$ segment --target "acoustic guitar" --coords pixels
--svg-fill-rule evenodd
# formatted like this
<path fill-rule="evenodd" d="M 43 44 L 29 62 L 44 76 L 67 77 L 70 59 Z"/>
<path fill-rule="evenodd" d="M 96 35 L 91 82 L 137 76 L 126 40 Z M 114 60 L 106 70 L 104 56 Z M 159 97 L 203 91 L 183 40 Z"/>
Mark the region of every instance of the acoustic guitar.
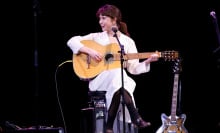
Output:
<path fill-rule="evenodd" d="M 181 61 L 180 59 L 176 59 L 174 63 L 174 79 L 173 88 L 172 101 L 171 110 L 171 114 L 172 115 L 168 116 L 164 113 L 161 114 L 162 126 L 155 132 L 158 133 L 188 133 L 187 129 L 185 128 L 184 123 L 186 119 L 186 115 L 184 114 L 180 114 L 182 115 L 177 116 L 176 112 L 177 108 L 177 98 L 178 94 L 179 80 L 179 73 L 180 73 L 182 69 L 181 68 L 181 64 L 180 66 Z"/>
<path fill-rule="evenodd" d="M 109 44 L 104 46 L 94 41 L 90 40 L 84 40 L 80 42 L 82 43 L 88 47 L 96 50 L 101 53 L 104 57 L 102 61 L 98 62 L 91 58 L 88 54 L 82 53 L 77 54 L 73 54 L 72 61 L 73 59 L 73 68 L 75 73 L 80 79 L 85 80 L 89 80 L 95 77 L 100 73 L 105 70 L 108 70 L 121 67 L 121 63 L 120 61 L 121 57 L 120 52 L 120 47 L 118 44 L 114 43 Z M 126 62 L 126 60 L 137 59 L 143 59 L 148 58 L 153 54 L 158 54 L 158 56 L 165 59 L 166 60 L 173 60 L 177 58 L 178 58 L 179 54 L 177 51 L 172 50 L 170 51 L 157 52 L 159 51 L 152 52 L 136 53 L 131 53 L 123 55 L 123 58 Z"/>

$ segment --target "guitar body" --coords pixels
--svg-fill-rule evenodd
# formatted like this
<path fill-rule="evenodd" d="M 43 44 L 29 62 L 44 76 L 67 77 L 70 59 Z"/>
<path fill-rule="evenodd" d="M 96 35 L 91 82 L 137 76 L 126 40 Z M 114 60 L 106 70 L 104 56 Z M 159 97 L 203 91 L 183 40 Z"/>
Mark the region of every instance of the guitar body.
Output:
<path fill-rule="evenodd" d="M 115 54 L 119 54 L 119 49 L 120 49 L 118 44 L 109 44 L 105 46 L 103 46 L 93 41 L 87 40 L 82 41 L 82 43 L 86 46 L 90 48 L 95 49 L 103 55 L 104 55 L 104 59 L 100 62 L 97 62 L 90 57 L 86 54 L 82 53 L 73 55 L 73 67 L 76 74 L 82 79 L 88 79 L 93 78 L 100 73 L 105 70 L 108 70 L 116 68 L 120 68 L 120 60 L 117 60 L 113 61 L 111 57 L 111 56 Z M 107 57 L 110 56 L 109 58 Z"/>
<path fill-rule="evenodd" d="M 179 115 L 181 116 L 176 116 L 176 120 L 172 121 L 170 117 L 169 115 L 169 117 L 163 113 L 161 116 L 162 124 L 162 126 L 155 132 L 158 133 L 188 133 L 187 129 L 184 127 L 184 123 L 186 118 L 186 115 L 184 114 Z"/>

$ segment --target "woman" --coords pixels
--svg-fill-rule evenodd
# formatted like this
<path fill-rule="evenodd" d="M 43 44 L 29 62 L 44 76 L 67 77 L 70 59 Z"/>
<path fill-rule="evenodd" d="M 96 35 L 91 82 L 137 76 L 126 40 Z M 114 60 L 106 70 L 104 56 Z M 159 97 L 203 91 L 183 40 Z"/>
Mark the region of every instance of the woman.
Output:
<path fill-rule="evenodd" d="M 81 52 L 89 55 L 94 61 L 100 62 L 104 59 L 104 55 L 96 50 L 86 46 L 80 41 L 85 40 L 92 40 L 104 46 L 114 43 L 118 44 L 119 42 L 123 45 L 125 54 L 130 53 L 138 53 L 135 43 L 129 36 L 127 29 L 126 24 L 122 22 L 122 18 L 121 11 L 114 5 L 106 4 L 98 9 L 96 13 L 97 18 L 99 19 L 99 23 L 103 32 L 91 33 L 84 36 L 74 36 L 68 40 L 67 44 L 74 54 L 77 54 Z M 101 71 L 96 77 L 89 81 L 89 89 L 92 91 L 106 91 L 106 102 L 108 113 L 106 127 L 106 133 L 113 133 L 113 125 L 120 103 L 120 96 L 121 98 L 120 88 L 122 87 L 121 72 L 121 66 L 113 69 Z M 150 122 L 145 122 L 141 117 L 138 112 L 136 108 L 133 94 L 136 84 L 132 78 L 128 76 L 125 70 L 123 70 L 124 91 L 123 94 L 126 107 L 130 115 L 126 115 L 126 121 L 130 121 L 138 127 L 142 128 L 150 126 Z M 150 68 L 150 63 L 158 60 L 158 54 L 152 54 L 151 56 L 142 62 L 139 62 L 139 59 L 135 59 L 127 60 L 124 64 L 124 68 L 130 73 L 136 75 L 143 73 L 149 72 Z M 119 40 L 118 41 L 115 35 L 116 34 Z"/>

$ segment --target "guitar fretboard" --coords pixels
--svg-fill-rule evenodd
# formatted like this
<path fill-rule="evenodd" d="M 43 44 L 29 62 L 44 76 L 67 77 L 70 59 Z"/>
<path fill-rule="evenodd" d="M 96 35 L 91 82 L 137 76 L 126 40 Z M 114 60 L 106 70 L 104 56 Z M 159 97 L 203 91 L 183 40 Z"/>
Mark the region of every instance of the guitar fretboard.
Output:
<path fill-rule="evenodd" d="M 174 86 L 173 91 L 172 101 L 171 114 L 171 120 L 175 120 L 177 106 L 177 102 L 178 88 L 178 84 L 179 76 L 180 75 L 176 74 L 174 76 L 174 81 L 173 88 Z"/>
<path fill-rule="evenodd" d="M 148 52 L 144 53 L 130 53 L 123 56 L 125 60 L 138 59 L 144 59 L 148 58 L 153 54 L 157 54 L 160 58 L 161 56 L 161 52 Z M 120 54 L 113 54 L 113 55 L 115 61 L 120 60 Z"/>

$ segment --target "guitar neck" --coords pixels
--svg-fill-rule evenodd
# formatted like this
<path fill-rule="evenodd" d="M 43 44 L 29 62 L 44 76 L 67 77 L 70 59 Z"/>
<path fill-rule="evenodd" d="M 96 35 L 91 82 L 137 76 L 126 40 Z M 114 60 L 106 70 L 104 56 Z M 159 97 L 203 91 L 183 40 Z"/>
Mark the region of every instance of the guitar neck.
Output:
<path fill-rule="evenodd" d="M 161 57 L 161 52 L 146 52 L 144 53 L 130 53 L 123 56 L 123 57 L 125 60 L 138 59 L 144 59 L 148 58 L 153 54 L 158 54 L 159 57 Z M 113 55 L 114 59 L 115 60 L 120 60 L 120 54 L 115 54 Z"/>
<path fill-rule="evenodd" d="M 174 77 L 173 90 L 172 103 L 171 107 L 172 105 L 171 110 L 171 121 L 175 121 L 176 117 L 177 102 L 178 87 L 179 74 L 175 74 Z"/>

